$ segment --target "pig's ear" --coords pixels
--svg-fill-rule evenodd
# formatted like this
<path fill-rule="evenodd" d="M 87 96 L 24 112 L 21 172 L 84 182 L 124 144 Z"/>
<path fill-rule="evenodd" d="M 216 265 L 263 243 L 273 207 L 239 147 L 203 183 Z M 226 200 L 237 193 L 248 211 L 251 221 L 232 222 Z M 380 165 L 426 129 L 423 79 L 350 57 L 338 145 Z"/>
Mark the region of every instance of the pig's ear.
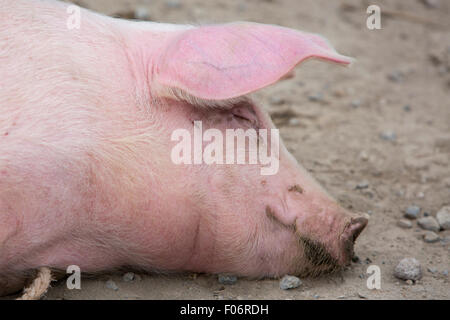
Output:
<path fill-rule="evenodd" d="M 154 65 L 152 89 L 156 89 L 156 94 L 179 97 L 186 94 L 198 99 L 212 101 L 232 99 L 255 91 L 276 82 L 293 69 L 296 65 L 309 58 L 317 58 L 346 65 L 351 63 L 351 58 L 338 54 L 325 38 L 315 35 L 277 26 L 251 23 L 234 23 L 230 24 L 207 26 L 190 29 L 178 35 L 168 43 Z"/>

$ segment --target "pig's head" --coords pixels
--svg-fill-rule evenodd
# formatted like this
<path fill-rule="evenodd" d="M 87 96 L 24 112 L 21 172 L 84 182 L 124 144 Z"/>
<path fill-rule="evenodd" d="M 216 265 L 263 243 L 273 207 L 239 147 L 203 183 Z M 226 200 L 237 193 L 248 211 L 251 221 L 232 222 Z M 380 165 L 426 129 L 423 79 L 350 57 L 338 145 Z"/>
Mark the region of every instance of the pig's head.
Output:
<path fill-rule="evenodd" d="M 163 181 L 173 181 L 162 193 L 161 198 L 184 199 L 178 203 L 180 214 L 190 216 L 197 225 L 189 259 L 182 268 L 211 272 L 231 272 L 252 276 L 275 276 L 286 274 L 315 275 L 347 265 L 352 257 L 355 240 L 367 224 L 367 219 L 349 212 L 332 199 L 289 153 L 280 141 L 278 146 L 273 136 L 266 140 L 250 134 L 248 144 L 232 147 L 233 151 L 244 152 L 246 164 L 226 163 L 226 129 L 254 129 L 257 133 L 261 129 L 274 129 L 274 125 L 265 111 L 250 98 L 248 94 L 274 83 L 290 73 L 296 65 L 308 58 L 315 58 L 346 65 L 352 60 L 339 54 L 320 36 L 280 27 L 250 23 L 235 23 L 222 25 L 170 30 L 161 33 L 155 32 L 149 44 L 147 32 L 133 34 L 132 55 L 141 57 L 146 74 L 141 77 L 144 90 L 150 92 L 151 116 L 164 124 L 159 129 L 161 140 L 166 147 L 161 154 L 169 158 L 181 139 L 172 133 L 179 128 L 189 131 L 192 139 L 191 163 L 164 165 L 157 175 Z M 215 133 L 222 133 L 223 154 L 224 164 L 202 162 L 195 164 L 194 128 L 199 126 L 201 120 L 201 130 L 216 129 L 208 138 L 203 138 L 203 152 L 208 151 L 208 143 L 217 140 Z M 261 163 L 249 164 L 250 153 L 265 145 L 269 146 L 268 153 L 276 156 L 280 163 L 272 164 L 272 172 L 264 174 L 261 169 L 268 166 Z"/>

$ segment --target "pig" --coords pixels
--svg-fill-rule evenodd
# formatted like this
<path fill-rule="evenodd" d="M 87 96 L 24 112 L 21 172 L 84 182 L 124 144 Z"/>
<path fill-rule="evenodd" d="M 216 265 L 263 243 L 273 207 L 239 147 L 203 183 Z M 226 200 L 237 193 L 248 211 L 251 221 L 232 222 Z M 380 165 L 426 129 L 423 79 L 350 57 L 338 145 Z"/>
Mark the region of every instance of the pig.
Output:
<path fill-rule="evenodd" d="M 0 0 L 0 296 L 20 290 L 33 271 L 42 267 L 64 271 L 70 265 L 78 265 L 82 272 L 95 273 L 129 267 L 150 272 L 177 272 L 228 273 L 251 278 L 275 278 L 286 274 L 312 276 L 341 269 L 351 261 L 355 240 L 367 224 L 367 218 L 342 208 L 288 152 L 281 141 L 278 146 L 279 168 L 275 174 L 263 175 L 260 171 L 262 164 L 181 164 L 172 162 L 171 155 L 175 143 L 171 134 L 179 128 L 194 134 L 194 121 L 201 121 L 204 130 L 212 128 L 224 133 L 227 129 L 275 129 L 269 116 L 250 94 L 292 74 L 293 68 L 310 57 L 347 66 L 352 60 L 340 54 L 321 36 L 278 26 L 246 22 L 196 26 L 120 20 L 51 0 Z M 69 23 L 74 11 L 79 13 L 79 25 Z M 244 152 L 253 152 L 250 142 Z M 253 135 L 260 145 L 266 143 Z"/>

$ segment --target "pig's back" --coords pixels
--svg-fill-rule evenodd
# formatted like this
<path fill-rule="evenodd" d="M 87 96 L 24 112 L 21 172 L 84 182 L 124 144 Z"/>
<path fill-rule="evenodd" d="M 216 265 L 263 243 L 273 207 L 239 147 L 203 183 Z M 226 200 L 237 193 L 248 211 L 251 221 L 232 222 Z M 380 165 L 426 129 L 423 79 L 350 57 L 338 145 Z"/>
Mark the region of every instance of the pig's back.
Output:
<path fill-rule="evenodd" d="M 123 132 L 133 129 L 133 117 L 126 115 L 135 104 L 134 85 L 118 34 L 113 33 L 108 25 L 108 19 L 83 11 L 81 29 L 69 30 L 66 25 L 68 15 L 65 10 L 66 6 L 56 2 L 42 1 L 0 0 L 0 7 L 9 9 L 0 11 L 0 213 L 0 270 L 43 264 L 64 264 L 74 260 L 88 246 L 98 247 L 93 257 L 84 257 L 85 265 L 94 264 L 103 258 L 105 265 L 114 265 L 114 258 L 107 253 L 106 244 L 114 232 L 102 227 L 103 222 L 116 219 L 112 207 L 118 204 L 117 199 L 111 199 L 113 180 L 126 182 L 130 177 L 125 170 L 121 153 L 115 152 L 122 147 L 119 137 L 123 137 Z M 101 238 L 104 244 L 83 243 L 78 239 L 86 239 L 90 236 Z M 51 261 L 55 256 L 62 261 Z M 58 254 L 54 251 L 66 251 Z"/>

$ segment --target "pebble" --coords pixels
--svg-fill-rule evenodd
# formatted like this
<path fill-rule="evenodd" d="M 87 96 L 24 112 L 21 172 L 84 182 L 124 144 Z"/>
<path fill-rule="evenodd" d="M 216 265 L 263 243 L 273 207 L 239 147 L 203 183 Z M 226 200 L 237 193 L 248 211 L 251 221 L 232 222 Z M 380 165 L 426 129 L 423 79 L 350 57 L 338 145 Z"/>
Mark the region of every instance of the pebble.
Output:
<path fill-rule="evenodd" d="M 297 277 L 288 275 L 285 275 L 280 281 L 280 289 L 284 290 L 293 289 L 298 287 L 302 284 L 301 280 Z"/>
<path fill-rule="evenodd" d="M 395 132 L 390 131 L 387 131 L 380 133 L 380 138 L 387 141 L 396 141 L 397 137 Z"/>
<path fill-rule="evenodd" d="M 365 189 L 369 187 L 369 182 L 365 181 L 363 181 L 361 182 L 356 185 L 356 189 Z"/>
<path fill-rule="evenodd" d="M 401 227 L 399 228 L 407 229 L 412 228 L 412 224 L 411 221 L 404 219 L 402 219 L 397 222 L 397 226 Z"/>
<path fill-rule="evenodd" d="M 127 272 L 129 273 L 125 273 L 122 278 L 124 282 L 130 282 L 134 280 L 135 278 L 135 274 L 131 272 Z"/>
<path fill-rule="evenodd" d="M 134 15 L 135 19 L 140 20 L 150 20 L 150 17 L 149 10 L 145 7 L 140 6 L 135 9 Z"/>
<path fill-rule="evenodd" d="M 275 105 L 281 105 L 286 103 L 285 99 L 279 96 L 271 96 L 270 100 L 270 104 Z"/>
<path fill-rule="evenodd" d="M 406 280 L 406 284 L 408 285 L 412 285 L 415 283 L 411 280 Z"/>
<path fill-rule="evenodd" d="M 441 241 L 443 244 L 450 244 L 450 236 L 446 236 L 442 238 Z"/>
<path fill-rule="evenodd" d="M 308 99 L 313 102 L 318 102 L 323 100 L 323 94 L 321 93 L 317 93 L 313 95 L 310 95 L 308 98 Z"/>
<path fill-rule="evenodd" d="M 354 108 L 357 108 L 361 106 L 361 101 L 359 100 L 354 100 L 351 102 L 351 106 Z"/>
<path fill-rule="evenodd" d="M 237 277 L 233 275 L 225 274 L 220 274 L 219 273 L 218 278 L 219 283 L 226 285 L 232 285 L 236 283 L 237 281 Z"/>
<path fill-rule="evenodd" d="M 423 236 L 424 241 L 428 243 L 434 243 L 438 241 L 439 241 L 439 237 L 435 232 L 431 231 L 427 231 Z"/>
<path fill-rule="evenodd" d="M 403 258 L 395 268 L 394 272 L 394 276 L 400 279 L 405 280 L 417 280 L 421 279 L 422 275 L 422 272 L 420 262 L 414 258 Z"/>
<path fill-rule="evenodd" d="M 112 290 L 117 291 L 119 289 L 115 282 L 113 280 L 109 280 L 105 282 L 107 283 L 105 284 L 107 288 Z"/>
<path fill-rule="evenodd" d="M 429 217 L 425 217 L 418 219 L 418 225 L 423 229 L 437 232 L 440 230 L 440 226 L 436 219 L 434 217 L 428 216 Z"/>
<path fill-rule="evenodd" d="M 403 109 L 405 112 L 410 112 L 411 110 L 411 106 L 409 105 L 405 105 L 404 104 Z"/>
<path fill-rule="evenodd" d="M 362 151 L 359 156 L 362 161 L 365 161 L 369 160 L 369 155 L 366 153 L 368 152 Z"/>
<path fill-rule="evenodd" d="M 412 205 L 414 206 L 408 206 L 410 207 L 406 208 L 404 216 L 409 219 L 416 219 L 420 213 L 421 209 L 420 207 L 416 206 Z"/>
<path fill-rule="evenodd" d="M 289 119 L 289 125 L 294 126 L 298 126 L 300 124 L 300 120 L 296 118 L 293 118 Z"/>
<path fill-rule="evenodd" d="M 165 3 L 168 8 L 175 9 L 180 8 L 182 6 L 182 2 L 181 4 L 180 0 L 166 0 L 166 2 Z"/>
<path fill-rule="evenodd" d="M 428 267 L 427 269 L 430 273 L 434 273 L 433 274 L 437 272 L 437 269 L 433 267 Z"/>
<path fill-rule="evenodd" d="M 422 0 L 422 3 L 428 8 L 432 9 L 436 9 L 440 7 L 440 0 Z"/>
<path fill-rule="evenodd" d="M 403 81 L 404 77 L 404 76 L 403 72 L 399 71 L 395 71 L 393 72 L 388 74 L 387 77 L 390 81 L 398 83 L 399 82 Z"/>
<path fill-rule="evenodd" d="M 445 276 L 448 276 L 449 272 L 448 270 L 445 270 L 441 273 Z"/>
<path fill-rule="evenodd" d="M 450 206 L 445 206 L 440 209 L 436 215 L 437 222 L 439 223 L 440 227 L 444 230 L 450 230 Z"/>
<path fill-rule="evenodd" d="M 368 297 L 359 292 L 357 293 L 359 297 L 359 298 L 364 299 L 368 299 Z"/>

